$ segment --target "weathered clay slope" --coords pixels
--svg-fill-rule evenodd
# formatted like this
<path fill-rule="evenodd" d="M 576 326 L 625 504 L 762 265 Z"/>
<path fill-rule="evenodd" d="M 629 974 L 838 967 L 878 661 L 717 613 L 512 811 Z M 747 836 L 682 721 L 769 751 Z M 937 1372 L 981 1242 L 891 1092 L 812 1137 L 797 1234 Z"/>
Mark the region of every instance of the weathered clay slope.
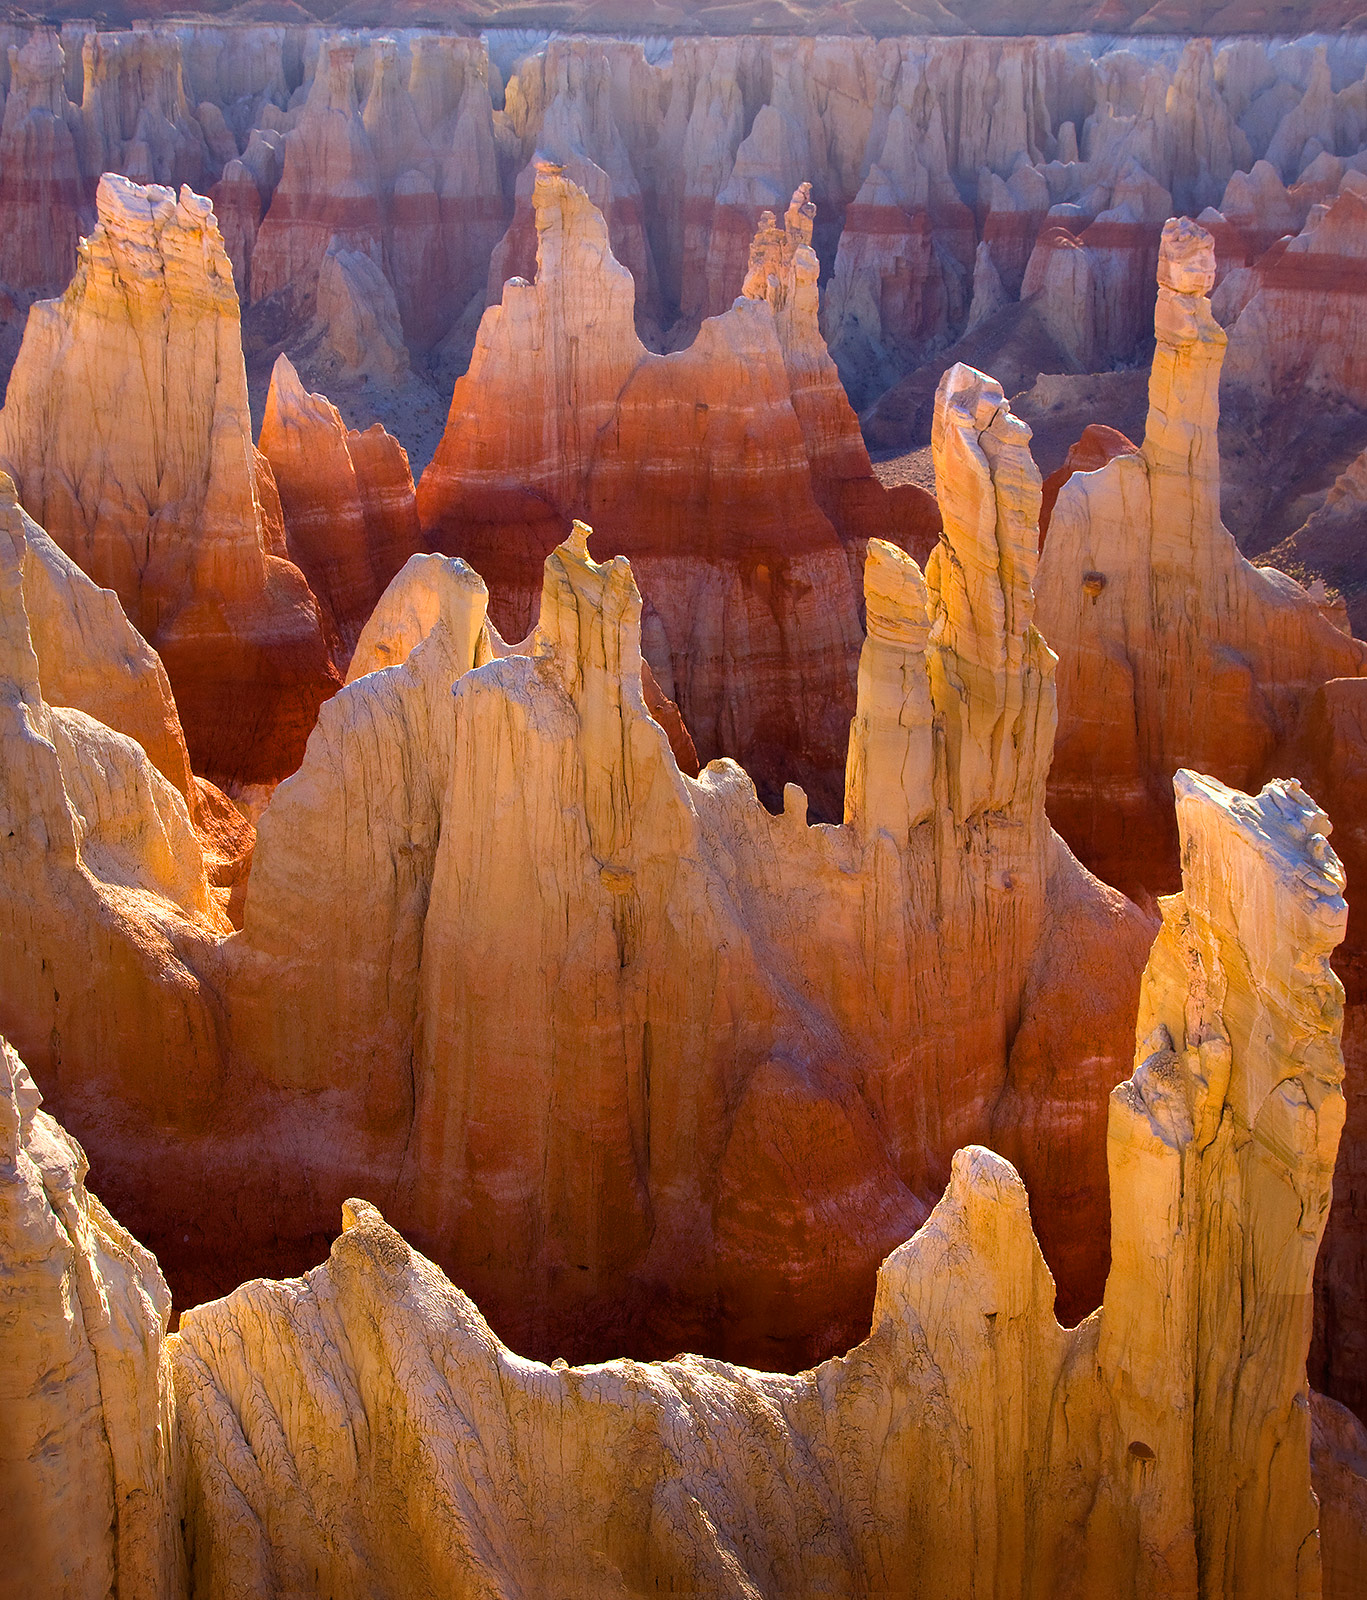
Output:
<path fill-rule="evenodd" d="M 114 590 L 129 618 L 160 654 L 170 678 L 195 769 L 226 786 L 270 785 L 296 766 L 320 703 L 339 683 L 324 644 L 316 604 L 267 513 L 275 488 L 252 446 L 236 295 L 222 241 L 206 199 L 108 176 L 99 186 L 99 225 L 83 244 L 78 272 L 63 298 L 34 305 L 0 419 L 0 461 L 13 476 L 23 506 L 95 581 Z"/>
<path fill-rule="evenodd" d="M 360 1582 L 383 1597 L 474 1586 L 482 1593 L 805 1595 L 1067 1593 L 1237 1594 L 1244 1600 L 1320 1593 L 1320 1556 L 1304 1358 L 1310 1330 L 1309 1288 L 1342 1119 L 1339 988 L 1328 961 L 1345 922 L 1341 872 L 1321 833 L 1326 820 L 1295 785 L 1273 785 L 1253 800 L 1186 773 L 1178 781 L 1186 892 L 1169 901 L 1144 981 L 1134 1075 L 1111 1094 L 1108 1139 L 1114 1261 L 1101 1310 L 1071 1331 L 1054 1321 L 1052 1280 L 1032 1234 L 1025 1187 L 1007 1161 L 976 1145 L 955 1154 L 946 1192 L 925 1224 L 881 1266 L 870 1336 L 846 1356 L 790 1378 L 685 1356 L 661 1365 L 540 1366 L 509 1353 L 467 1297 L 363 1201 L 348 1201 L 328 1261 L 299 1281 L 254 1283 L 186 1315 L 172 1352 L 188 1463 L 185 1522 L 195 1595 L 332 1592 Z M 423 1511 L 401 1515 L 420 1476 Z M 1258 1269 L 1250 1275 L 1240 1240 L 1253 1240 Z"/>

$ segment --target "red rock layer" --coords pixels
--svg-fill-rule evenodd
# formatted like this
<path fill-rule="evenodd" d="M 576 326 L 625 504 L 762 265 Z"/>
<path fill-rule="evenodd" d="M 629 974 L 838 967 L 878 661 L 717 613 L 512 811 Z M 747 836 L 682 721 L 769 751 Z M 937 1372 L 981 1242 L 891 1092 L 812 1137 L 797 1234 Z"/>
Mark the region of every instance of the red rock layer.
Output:
<path fill-rule="evenodd" d="M 1267 403 L 1298 387 L 1360 405 L 1367 404 L 1367 340 L 1362 312 L 1367 291 L 1367 177 L 1352 171 L 1345 176 L 1340 194 L 1327 208 L 1315 208 L 1303 232 L 1274 244 L 1253 266 L 1248 300 L 1231 330 L 1227 383 L 1249 389 Z"/>
<path fill-rule="evenodd" d="M 796 195 L 785 225 L 763 218 L 742 298 L 728 313 L 705 322 L 692 346 L 661 358 L 646 351 L 635 335 L 633 279 L 611 256 L 604 218 L 579 188 L 548 165 L 538 175 L 535 197 L 540 252 L 537 282 L 507 284 L 501 305 L 486 313 L 469 371 L 456 385 L 445 435 L 418 488 L 424 533 L 438 548 L 463 556 L 487 577 L 496 624 L 515 639 L 529 627 L 542 561 L 575 514 L 591 519 L 605 548 L 631 556 L 648 605 L 646 653 L 665 693 L 677 700 L 703 760 L 728 752 L 743 760 L 768 799 L 776 800 L 786 779 L 804 782 L 822 816 L 836 811 L 859 628 L 857 578 L 870 534 L 924 542 L 930 521 L 923 495 L 890 495 L 874 480 L 854 417 L 816 326 L 816 266 L 806 192 Z"/>
<path fill-rule="evenodd" d="M 338 631 L 341 653 L 337 664 L 344 668 L 361 630 L 388 583 L 418 547 L 419 533 L 415 494 L 405 451 L 378 423 L 364 433 L 346 430 L 338 411 L 321 395 L 307 394 L 287 356 L 279 356 L 273 372 L 258 444 L 269 463 L 279 492 L 289 550 Z"/>
<path fill-rule="evenodd" d="M 1089 424 L 1075 443 L 1070 447 L 1062 465 L 1044 479 L 1040 520 L 1041 550 L 1047 535 L 1049 522 L 1060 490 L 1075 473 L 1096 471 L 1118 456 L 1137 453 L 1138 447 L 1118 430 L 1103 424 Z"/>

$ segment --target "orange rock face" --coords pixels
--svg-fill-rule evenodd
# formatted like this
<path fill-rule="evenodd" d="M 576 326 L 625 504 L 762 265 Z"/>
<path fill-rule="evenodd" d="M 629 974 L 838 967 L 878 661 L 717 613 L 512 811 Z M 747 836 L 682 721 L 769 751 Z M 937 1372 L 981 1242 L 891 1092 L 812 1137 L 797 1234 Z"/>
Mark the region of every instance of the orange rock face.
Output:
<path fill-rule="evenodd" d="M 486 313 L 469 371 L 456 385 L 445 435 L 418 488 L 418 504 L 427 539 L 471 562 L 490 584 L 492 616 L 509 638 L 527 632 L 544 557 L 574 514 L 589 517 L 605 547 L 631 556 L 647 605 L 645 651 L 662 691 L 677 701 L 703 760 L 725 752 L 743 759 L 767 798 L 776 801 L 787 779 L 804 783 L 821 815 L 836 815 L 858 640 L 858 595 L 854 580 L 869 533 L 924 538 L 924 508 L 911 496 L 892 498 L 877 483 L 816 323 L 816 268 L 806 191 L 797 194 L 784 225 L 766 218 L 756 238 L 745 295 L 730 312 L 705 322 L 692 346 L 662 358 L 644 350 L 633 327 L 633 279 L 610 253 L 605 220 L 581 190 L 548 166 L 537 178 L 538 278 L 507 285 L 502 304 Z"/>
<path fill-rule="evenodd" d="M 419 532 L 414 488 L 404 449 L 377 423 L 363 434 L 346 429 L 336 409 L 321 395 L 306 393 L 289 359 L 281 354 L 274 369 L 259 441 L 261 452 L 269 462 L 279 492 L 290 557 L 299 565 L 339 636 L 338 665 L 345 667 L 360 632 L 390 580 L 418 546 Z"/>
<path fill-rule="evenodd" d="M 398 639 L 428 630 L 403 667 L 358 678 L 325 712 L 305 766 L 265 813 L 228 1000 L 237 1038 L 268 1080 L 312 1085 L 339 1048 L 370 1061 L 355 1115 L 407 1145 L 399 1209 L 525 1348 L 659 1347 L 692 1332 L 737 1352 L 801 1360 L 849 1325 L 880 1248 L 924 1208 L 927 1171 L 940 1173 L 965 1129 L 985 1126 L 1015 1145 L 1036 1181 L 1035 1211 L 1078 1309 L 1098 1293 L 1104 1188 L 1098 1118 L 1115 1061 L 1106 1016 L 1124 1020 L 1147 929 L 1133 909 L 1085 876 L 1048 831 L 1040 806 L 1050 723 L 1048 660 L 1028 621 L 1039 490 L 1019 426 L 986 381 L 962 371 L 945 394 L 939 456 L 947 533 L 927 578 L 891 545 L 872 546 L 859 711 L 850 739 L 844 828 L 809 830 L 804 797 L 790 786 L 783 816 L 770 817 L 733 764 L 710 765 L 695 785 L 682 777 L 642 697 L 639 601 L 624 561 L 596 565 L 577 539 L 550 558 L 532 651 L 479 665 L 458 680 L 452 724 L 446 687 L 454 665 L 481 659 L 476 588 L 459 620 L 456 592 L 421 625 L 415 593 L 385 626 Z M 933 883 L 958 906 L 990 901 L 997 931 L 978 942 L 971 919 L 946 910 L 929 942 L 906 921 Z M 362 905 L 340 950 L 309 886 L 322 880 Z M 401 782 L 395 801 L 364 838 L 354 832 L 368 791 Z M 400 879 L 372 865 L 407 840 Z M 539 1085 L 515 1115 L 508 1075 Z M 1022 984 L 1037 1000 L 1024 1031 L 1014 1023 Z M 810 1265 L 816 1215 L 831 1273 Z M 552 1087 L 573 1064 L 578 1086 L 571 1104 Z M 805 1150 L 802 1193 L 788 1188 L 794 1150 Z M 980 1062 L 945 1079 L 931 1061 Z M 1070 975 L 1080 954 L 1092 978 L 1080 991 Z M 734 1074 L 735 1114 L 716 1098 Z M 510 1028 L 503 995 L 525 997 Z M 455 1033 L 434 1020 L 457 1013 L 467 1020 Z M 504 1225 L 513 1215 L 539 1218 L 531 1230 Z M 400 954 L 422 947 L 419 971 Z"/>
<path fill-rule="evenodd" d="M 1196 224 L 1173 222 L 1164 233 L 1148 429 L 1142 449 L 1068 480 L 1059 491 L 1037 581 L 1041 624 L 1059 656 L 1059 731 L 1049 790 L 1049 815 L 1089 867 L 1137 897 L 1170 889 L 1179 872 L 1172 814 L 1164 794 L 1177 767 L 1196 763 L 1249 788 L 1271 775 L 1296 776 L 1314 793 L 1334 821 L 1351 886 L 1367 868 L 1360 826 L 1367 755 L 1367 646 L 1339 630 L 1312 595 L 1278 571 L 1252 568 L 1239 554 L 1219 518 L 1218 380 L 1226 342 L 1206 299 L 1214 274 L 1213 240 Z M 1353 1084 L 1367 1071 L 1363 937 L 1358 904 L 1337 962 L 1348 991 L 1345 1049 L 1349 1108 L 1332 1217 L 1321 1256 L 1315 1380 L 1355 1407 L 1367 1405 L 1361 1374 L 1367 1345 L 1367 1281 L 1361 1247 L 1361 1219 L 1367 1206 L 1367 1128 Z"/>
<path fill-rule="evenodd" d="M 1070 1315 L 1096 1302 L 1105 1268 L 1104 1099 L 1129 1054 L 1135 979 L 1151 930 L 1130 905 L 1085 874 L 1049 830 L 1042 807 L 1052 728 L 1052 660 L 1030 622 L 1040 480 L 998 388 L 960 368 L 943 391 L 935 446 L 946 531 L 924 574 L 892 544 L 872 543 L 865 575 L 868 614 L 841 827 L 812 829 L 798 788 L 772 816 L 733 762 L 685 776 L 647 699 L 640 644 L 643 609 L 626 562 L 594 563 L 578 536 L 548 560 L 538 630 L 525 653 L 503 655 L 484 621 L 484 585 L 459 562 L 415 556 L 391 586 L 357 648 L 359 676 L 324 708 L 301 772 L 278 789 L 261 817 L 242 934 L 225 939 L 188 821 L 169 856 L 147 823 L 121 823 L 119 873 L 146 885 L 147 902 L 122 903 L 90 833 L 83 857 L 38 854 L 4 907 L 5 1025 L 49 1079 L 49 1096 L 107 1171 L 106 1190 L 157 1249 L 172 1282 L 200 1298 L 259 1270 L 288 1271 L 315 1253 L 340 1193 L 380 1183 L 407 1226 L 481 1294 L 496 1324 L 529 1351 L 667 1350 L 685 1342 L 790 1366 L 845 1343 L 866 1318 L 878 1259 L 927 1210 L 965 1138 L 1008 1144 L 1034 1185 L 1034 1215 Z M 7 804 L 25 830 L 91 787 L 86 739 L 12 787 Z M 95 1015 L 117 1019 L 114 1044 L 97 1053 L 88 1034 Z M 124 953 L 124 926 L 142 927 L 137 962 Z"/>
<path fill-rule="evenodd" d="M 171 679 L 194 769 L 225 787 L 269 785 L 296 767 L 319 705 L 340 683 L 324 643 L 319 613 L 303 576 L 274 541 L 266 508 L 274 488 L 251 443 L 237 303 L 229 264 L 207 200 L 107 177 L 99 191 L 100 224 L 83 245 L 80 270 L 64 297 L 34 306 L 0 419 L 0 458 L 13 476 L 22 503 L 91 577 L 114 590 L 130 620 L 157 649 Z"/>
<path fill-rule="evenodd" d="M 1089 424 L 1076 442 L 1070 447 L 1063 464 L 1043 481 L 1040 520 L 1041 549 L 1047 535 L 1049 522 L 1060 490 L 1075 473 L 1097 471 L 1118 456 L 1137 453 L 1137 447 L 1120 431 L 1102 424 Z"/>

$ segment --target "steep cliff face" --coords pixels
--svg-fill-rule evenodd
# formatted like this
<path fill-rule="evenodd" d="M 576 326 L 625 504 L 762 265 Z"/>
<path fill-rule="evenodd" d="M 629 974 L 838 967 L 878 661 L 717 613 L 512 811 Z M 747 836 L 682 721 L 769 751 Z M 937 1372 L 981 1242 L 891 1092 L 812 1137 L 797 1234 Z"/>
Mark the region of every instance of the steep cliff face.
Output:
<path fill-rule="evenodd" d="M 99 186 L 100 223 L 82 247 L 79 271 L 63 298 L 34 305 L 0 419 L 0 458 L 14 479 L 22 503 L 90 577 L 115 591 L 131 621 L 158 650 L 171 678 L 195 769 L 225 786 L 271 784 L 296 766 L 319 704 L 337 685 L 312 596 L 299 570 L 275 547 L 263 504 L 274 489 L 252 447 L 237 303 L 229 264 L 208 202 L 184 188 L 180 195 L 109 176 Z"/>
<path fill-rule="evenodd" d="M 456 385 L 445 435 L 417 490 L 424 531 L 440 548 L 467 558 L 489 583 L 495 622 L 512 639 L 530 628 L 543 560 L 573 515 L 588 517 L 606 549 L 630 556 L 649 607 L 645 650 L 663 692 L 677 700 L 703 758 L 725 753 L 743 761 L 771 803 L 789 778 L 807 786 L 821 815 L 836 816 L 858 641 L 858 594 L 853 582 L 870 532 L 890 533 L 922 511 L 878 485 L 816 323 L 816 266 L 805 190 L 796 196 L 782 228 L 769 213 L 756 236 L 747 292 L 728 313 L 706 321 L 692 345 L 663 358 L 646 351 L 635 332 L 633 276 L 611 254 L 606 221 L 582 190 L 546 164 L 534 194 L 539 243 L 538 280 L 507 284 L 502 304 L 486 312 L 469 371 Z"/>
<path fill-rule="evenodd" d="M 0 1038 L 0 1278 L 7 1310 L 0 1322 L 0 1399 L 6 1423 L 0 1434 L 0 1488 L 14 1539 L 7 1560 L 6 1585 L 14 1591 L 95 1600 L 114 1594 L 173 1600 L 185 1592 L 185 1568 L 179 1528 L 173 1387 L 163 1344 L 172 1302 L 153 1256 L 125 1231 L 85 1187 L 87 1164 L 82 1148 L 39 1106 L 43 1098 L 12 1046 Z"/>
<path fill-rule="evenodd" d="M 1254 800 L 1185 772 L 1177 780 L 1185 892 L 1169 901 L 1145 977 L 1134 1075 L 1112 1093 L 1108 1139 L 1114 1260 L 1101 1309 L 1071 1331 L 1054 1321 L 1054 1286 L 1033 1234 L 1025 1186 L 1005 1159 L 974 1145 L 954 1155 L 946 1192 L 923 1226 L 882 1264 L 869 1338 L 841 1358 L 790 1378 L 687 1356 L 659 1365 L 542 1366 L 510 1354 L 470 1301 L 362 1200 L 348 1200 L 328 1262 L 291 1284 L 255 1283 L 185 1316 L 173 1355 L 187 1454 L 186 1526 L 195 1595 L 289 1589 L 320 1596 L 361 1578 L 380 1595 L 411 1593 L 418 1584 L 645 1595 L 667 1588 L 714 1594 L 936 1594 L 961 1588 L 1004 1598 L 1026 1590 L 1277 1597 L 1318 1594 L 1321 1574 L 1305 1363 L 1312 1270 L 1343 1116 L 1339 989 L 1327 959 L 1344 926 L 1343 875 L 1324 838 L 1325 818 L 1294 784 L 1272 785 Z M 623 578 L 565 553 L 553 583 L 630 600 Z M 374 1508 L 405 1503 L 421 1473 L 423 1516 L 376 1516 Z M 605 664 L 579 656 L 585 691 Z M 884 602 L 911 611 L 921 596 L 914 593 Z"/>
<path fill-rule="evenodd" d="M 1165 790 L 1178 766 L 1195 765 L 1247 788 L 1268 775 L 1317 688 L 1330 678 L 1360 675 L 1367 666 L 1367 648 L 1337 630 L 1302 587 L 1278 573 L 1249 566 L 1219 521 L 1218 386 L 1226 339 L 1209 311 L 1215 259 L 1209 233 L 1186 221 L 1169 223 L 1164 232 L 1148 427 L 1142 449 L 1067 481 L 1058 493 L 1037 581 L 1041 627 L 1059 655 L 1060 728 L 1050 783 L 1050 816 L 1088 864 L 1105 879 L 1133 892 L 1166 890 L 1177 878 L 1176 838 Z"/>
<path fill-rule="evenodd" d="M 346 428 L 337 410 L 323 395 L 307 393 L 287 357 L 281 354 L 274 368 L 258 445 L 269 464 L 280 496 L 289 552 L 338 631 L 337 664 L 345 666 L 358 637 L 390 580 L 418 548 L 419 528 L 412 479 L 403 447 L 377 423 L 363 435 Z"/>
<path fill-rule="evenodd" d="M 251 298 L 255 301 L 273 293 L 284 293 L 307 305 L 316 291 L 318 275 L 331 242 L 382 259 L 383 231 L 377 163 L 356 95 L 355 61 L 360 41 L 343 36 L 323 39 L 308 95 L 295 125 L 284 137 L 282 174 L 255 240 L 252 256 Z"/>
<path fill-rule="evenodd" d="M 129 623 L 115 595 L 96 586 L 18 505 L 12 480 L 0 477 L 0 525 L 22 560 L 22 595 L 30 638 L 38 664 L 41 697 L 48 706 L 73 709 L 136 741 L 160 774 L 182 795 L 201 848 L 210 885 L 230 890 L 245 883 L 255 833 L 250 824 L 214 784 L 194 775 L 170 684 L 160 658 Z M 240 908 L 234 900 L 228 909 L 240 920 Z"/>
<path fill-rule="evenodd" d="M 176 187 L 201 184 L 210 157 L 206 139 L 188 100 L 178 39 L 156 30 L 87 31 L 81 44 L 80 149 L 83 174 L 92 187 L 103 173 L 119 172 L 138 182 Z"/>

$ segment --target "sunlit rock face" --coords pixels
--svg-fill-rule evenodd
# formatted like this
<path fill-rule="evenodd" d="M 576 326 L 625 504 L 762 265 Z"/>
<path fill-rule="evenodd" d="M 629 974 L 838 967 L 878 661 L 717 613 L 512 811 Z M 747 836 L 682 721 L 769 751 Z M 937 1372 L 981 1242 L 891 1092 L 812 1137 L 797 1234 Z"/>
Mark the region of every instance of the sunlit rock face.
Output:
<path fill-rule="evenodd" d="M 919 491 L 885 491 L 873 476 L 855 419 L 819 332 L 810 201 L 805 186 L 794 195 L 782 223 L 766 212 L 752 243 L 744 293 L 729 312 L 706 321 L 690 346 L 663 357 L 646 350 L 635 332 L 633 275 L 612 255 L 606 220 L 581 189 L 544 163 L 534 193 L 539 244 L 536 283 L 513 281 L 483 319 L 470 370 L 456 385 L 445 434 L 418 487 L 419 510 L 427 539 L 469 560 L 489 582 L 494 621 L 513 639 L 531 627 L 542 562 L 573 514 L 590 519 L 604 551 L 628 555 L 650 609 L 645 647 L 655 678 L 679 704 L 702 758 L 729 753 L 743 760 L 768 800 L 776 802 L 786 780 L 806 784 L 822 816 L 839 815 L 840 776 L 859 640 L 858 573 L 870 533 L 896 534 L 923 514 Z"/>
<path fill-rule="evenodd" d="M 1321 1591 L 1320 1506 L 1311 1490 L 1311 1417 L 1304 1375 L 1313 1266 L 1343 1117 L 1340 990 L 1327 959 L 1344 926 L 1343 875 L 1321 832 L 1326 820 L 1295 784 L 1272 785 L 1254 800 L 1187 772 L 1176 781 L 1185 863 L 1183 893 L 1169 899 L 1143 981 L 1134 1074 L 1111 1093 L 1108 1136 L 1113 1264 L 1100 1310 L 1070 1331 L 1054 1320 L 1054 1286 L 1032 1233 L 1027 1191 L 1009 1162 L 977 1145 L 956 1152 L 944 1195 L 919 1230 L 881 1265 L 869 1336 L 846 1355 L 792 1378 L 684 1355 L 664 1364 L 540 1365 L 510 1353 L 467 1297 L 362 1200 L 349 1200 L 327 1261 L 299 1281 L 254 1283 L 185 1317 L 172 1357 L 187 1465 L 184 1521 L 197 1592 L 329 1592 L 361 1574 L 378 1594 L 407 1594 L 415 1582 L 522 1584 L 568 1591 L 756 1593 L 932 1594 L 970 1581 L 985 1594 L 1017 1593 L 1030 1583 L 1086 1595 L 1094 1573 L 1135 1593 L 1280 1595 Z M 1353 1512 L 1352 1433 L 1324 1411 L 1316 1460 L 1333 1536 Z M 373 1507 L 405 1500 L 422 1474 L 424 1516 L 376 1518 Z M 1251 1237 L 1265 1268 L 1248 1283 L 1241 1241 Z"/>
<path fill-rule="evenodd" d="M 33 860 L 10 911 L 13 986 L 4 1023 L 53 1079 L 53 1098 L 116 1173 L 120 1202 L 190 1282 L 230 1282 L 252 1263 L 295 1258 L 326 1224 L 322 1209 L 352 1177 L 382 1178 L 396 1217 L 481 1294 L 497 1324 L 531 1349 L 706 1344 L 773 1364 L 801 1364 L 856 1337 L 880 1257 L 924 1215 L 965 1139 L 1000 1142 L 1035 1185 L 1038 1228 L 1073 1311 L 1095 1303 L 1106 1267 L 1101 1117 L 1124 1057 L 1147 928 L 1133 907 L 1083 873 L 1049 829 L 1042 809 L 1053 722 L 1052 658 L 1031 623 L 1039 485 L 1023 428 L 989 379 L 960 367 L 944 383 L 936 442 L 945 532 L 924 573 L 897 546 L 871 541 L 865 574 L 868 617 L 840 828 L 810 829 L 799 789 L 773 817 L 733 762 L 685 777 L 686 731 L 647 693 L 640 647 L 641 603 L 626 561 L 593 562 L 582 531 L 548 560 L 536 633 L 512 654 L 485 619 L 485 585 L 467 566 L 433 556 L 406 565 L 358 640 L 352 682 L 323 712 L 303 764 L 261 814 L 242 935 L 224 940 L 214 900 L 179 876 L 199 860 L 188 825 L 169 855 L 149 821 L 123 824 L 118 872 L 146 889 L 88 950 L 70 907 L 113 888 L 103 856 Z M 92 1059 L 86 993 L 145 1020 L 84 1079 L 65 1063 Z M 24 816 L 49 792 L 55 816 L 91 781 L 77 753 L 13 797 Z M 130 977 L 120 941 L 139 928 L 154 958 Z M 175 1127 L 174 1181 L 148 1164 Z M 588 1088 L 569 1105 L 554 1087 L 566 1074 Z"/>
<path fill-rule="evenodd" d="M 269 515 L 275 485 L 252 445 L 237 303 L 230 266 L 208 201 L 190 191 L 138 186 L 111 175 L 99 185 L 100 224 L 83 244 L 78 272 L 63 297 L 34 306 L 0 417 L 0 455 L 24 506 L 86 573 L 117 594 L 126 613 L 166 663 L 195 769 L 225 786 L 270 785 L 296 767 L 319 705 L 340 681 L 326 650 L 317 605 Z"/>
<path fill-rule="evenodd" d="M 165 1337 L 172 1301 L 156 1262 L 85 1187 L 87 1164 L 82 1148 L 44 1111 L 33 1078 L 8 1042 L 0 1038 L 0 1275 L 6 1311 L 0 1323 L 0 1396 L 6 1423 L 0 1438 L 0 1485 L 11 1526 L 27 1530 L 11 1553 L 6 1583 L 16 1591 L 89 1598 L 125 1593 L 170 1600 L 185 1594 L 185 1560 L 180 1536 L 174 1398 Z"/>
<path fill-rule="evenodd" d="M 0 25 L 0 542 L 0 1032 L 0 1083 L 0 1414 L 0 1501 L 32 1525 L 12 1581 L 42 1595 L 756 1594 L 1358 1596 L 1367 1464 L 1366 1416 L 1367 939 L 1343 893 L 1366 867 L 1367 616 L 1367 383 L 1357 319 L 1367 173 L 1367 36 L 1330 0 L 1295 12 L 1052 0 L 1024 22 L 988 5 L 556 12 L 554 35 L 483 3 L 424 27 L 353 4 L 324 23 L 272 0 L 269 19 Z"/>
<path fill-rule="evenodd" d="M 936 447 L 946 534 L 925 575 L 894 545 L 871 543 L 865 577 L 869 608 L 841 829 L 811 831 L 798 789 L 774 818 L 731 762 L 684 779 L 642 696 L 639 598 L 627 562 L 595 563 L 580 533 L 547 560 L 537 629 L 528 653 L 491 660 L 478 639 L 483 587 L 459 589 L 477 609 L 457 628 L 432 620 L 453 602 L 414 588 L 373 640 L 377 666 L 421 634 L 404 670 L 358 677 L 324 716 L 305 766 L 263 817 L 231 1003 L 268 1075 L 299 1077 L 344 1047 L 368 1055 L 368 1094 L 411 1129 L 399 1191 L 415 1231 L 461 1268 L 514 1338 L 599 1342 L 613 1329 L 664 1340 L 720 1297 L 731 1349 L 773 1350 L 780 1322 L 813 1343 L 848 1321 L 861 1276 L 943 1175 L 962 1128 L 991 1124 L 1038 1177 L 1043 1224 L 1081 1300 L 1101 1287 L 1097 1232 L 1069 1227 L 1068 1203 L 1104 1215 L 1096 1117 L 1128 1020 L 1124 995 L 1137 970 L 1144 923 L 1082 874 L 1049 832 L 1042 809 L 1052 716 L 1051 658 L 1030 623 L 1040 487 L 1022 427 L 983 376 L 958 368 L 944 386 Z M 404 797 L 393 813 L 402 837 L 424 841 L 397 877 L 368 865 L 386 837 L 353 833 L 375 782 Z M 340 952 L 308 886 L 319 872 L 343 896 L 379 896 Z M 1095 993 L 1064 998 L 1051 931 L 1067 928 L 1095 972 Z M 825 1294 L 804 1278 L 815 1203 L 836 1271 Z M 1113 997 L 1103 1067 L 1084 1038 L 1103 993 Z M 273 1022 L 272 974 L 288 951 L 289 1033 Z M 798 1199 L 784 1151 L 795 1138 L 818 1201 Z M 544 1116 L 512 1111 L 508 1086 L 523 1080 Z M 452 722 L 442 691 L 453 661 L 476 668 L 458 682 Z M 573 1070 L 584 1087 L 572 1112 L 553 1086 Z M 1032 1022 L 1015 1026 L 1021 986 L 1040 998 Z M 527 998 L 511 1029 L 501 999 L 511 988 Z M 970 1056 L 983 1064 L 976 1076 L 931 1065 Z M 873 1172 L 889 1187 L 877 1203 L 864 1190 Z"/>

